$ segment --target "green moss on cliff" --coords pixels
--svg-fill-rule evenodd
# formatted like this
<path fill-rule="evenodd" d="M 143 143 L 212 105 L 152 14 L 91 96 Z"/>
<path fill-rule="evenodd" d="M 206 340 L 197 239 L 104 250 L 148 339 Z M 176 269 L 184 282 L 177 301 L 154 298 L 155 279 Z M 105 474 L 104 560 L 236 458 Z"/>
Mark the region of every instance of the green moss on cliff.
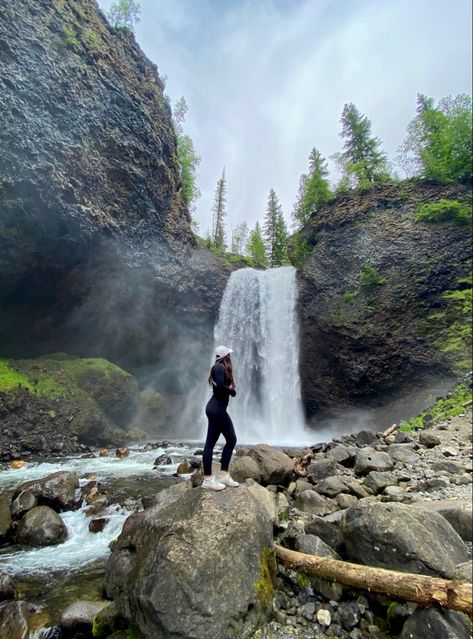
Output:
<path fill-rule="evenodd" d="M 32 388 L 28 377 L 18 372 L 9 365 L 8 361 L 2 359 L 0 362 L 0 392 L 5 392 L 17 389 L 19 386 L 31 390 Z"/>
<path fill-rule="evenodd" d="M 56 399 L 64 396 L 67 392 L 63 385 L 59 383 L 51 376 L 39 370 L 34 377 L 24 374 L 24 372 L 18 371 L 6 360 L 0 360 L 0 390 L 6 392 L 15 390 L 19 387 L 27 389 L 31 394 L 49 399 Z"/>
<path fill-rule="evenodd" d="M 472 389 L 471 382 L 464 382 L 457 385 L 449 395 L 439 399 L 430 407 L 409 421 L 401 424 L 400 430 L 407 431 L 423 427 L 426 416 L 428 416 L 430 421 L 437 423 L 451 418 L 466 412 L 465 404 L 472 401 Z"/>
<path fill-rule="evenodd" d="M 471 205 L 464 204 L 455 200 L 445 199 L 441 199 L 437 202 L 424 204 L 418 207 L 415 212 L 415 217 L 416 221 L 435 223 L 449 222 L 461 225 L 466 225 L 471 222 L 472 214 Z"/>
<path fill-rule="evenodd" d="M 275 552 L 270 548 L 267 547 L 262 550 L 259 576 L 258 580 L 254 583 L 255 590 L 263 608 L 263 609 L 267 610 L 272 604 L 275 592 L 276 564 Z"/>

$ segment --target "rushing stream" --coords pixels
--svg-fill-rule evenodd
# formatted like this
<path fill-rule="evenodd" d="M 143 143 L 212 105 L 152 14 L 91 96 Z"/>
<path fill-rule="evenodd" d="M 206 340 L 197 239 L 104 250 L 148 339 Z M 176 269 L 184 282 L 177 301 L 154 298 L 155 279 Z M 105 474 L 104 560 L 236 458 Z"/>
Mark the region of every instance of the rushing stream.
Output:
<path fill-rule="evenodd" d="M 299 332 L 296 312 L 297 292 L 296 271 L 292 266 L 261 271 L 249 268 L 239 269 L 231 274 L 221 303 L 218 323 L 215 329 L 215 345 L 226 344 L 235 350 L 232 356 L 236 378 L 238 396 L 230 403 L 229 411 L 235 424 L 239 442 L 245 444 L 266 443 L 276 445 L 305 445 L 314 443 L 314 434 L 305 428 L 300 392 L 299 363 Z"/>

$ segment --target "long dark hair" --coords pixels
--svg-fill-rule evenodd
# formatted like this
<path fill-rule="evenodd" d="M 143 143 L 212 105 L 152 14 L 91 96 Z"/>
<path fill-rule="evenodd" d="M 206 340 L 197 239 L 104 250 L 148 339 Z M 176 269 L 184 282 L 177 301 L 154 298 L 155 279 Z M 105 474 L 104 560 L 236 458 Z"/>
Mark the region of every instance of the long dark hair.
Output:
<path fill-rule="evenodd" d="M 215 363 L 222 363 L 224 366 L 224 379 L 225 385 L 235 387 L 235 380 L 233 374 L 232 362 L 229 354 L 222 358 L 217 358 Z M 211 372 L 209 373 L 208 382 L 211 386 L 213 382 Z"/>

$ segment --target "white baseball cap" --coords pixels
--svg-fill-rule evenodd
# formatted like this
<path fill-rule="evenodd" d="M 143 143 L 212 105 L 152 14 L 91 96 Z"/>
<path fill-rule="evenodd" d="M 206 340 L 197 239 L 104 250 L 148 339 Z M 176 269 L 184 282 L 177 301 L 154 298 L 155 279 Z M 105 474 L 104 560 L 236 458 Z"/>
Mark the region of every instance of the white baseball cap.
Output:
<path fill-rule="evenodd" d="M 223 345 L 222 346 L 218 346 L 215 350 L 215 354 L 216 358 L 220 359 L 228 355 L 233 352 L 233 349 L 227 347 Z"/>

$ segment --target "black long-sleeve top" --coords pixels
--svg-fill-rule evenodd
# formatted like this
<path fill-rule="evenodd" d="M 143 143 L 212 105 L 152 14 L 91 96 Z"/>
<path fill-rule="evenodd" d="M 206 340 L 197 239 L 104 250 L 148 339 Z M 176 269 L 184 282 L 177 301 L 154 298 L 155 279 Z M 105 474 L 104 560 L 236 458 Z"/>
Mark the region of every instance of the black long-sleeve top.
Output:
<path fill-rule="evenodd" d="M 211 374 L 213 391 L 213 395 L 212 397 L 223 403 L 227 406 L 229 401 L 229 396 L 235 397 L 236 393 L 236 390 L 225 384 L 225 370 L 223 364 L 216 362 L 211 370 Z"/>

